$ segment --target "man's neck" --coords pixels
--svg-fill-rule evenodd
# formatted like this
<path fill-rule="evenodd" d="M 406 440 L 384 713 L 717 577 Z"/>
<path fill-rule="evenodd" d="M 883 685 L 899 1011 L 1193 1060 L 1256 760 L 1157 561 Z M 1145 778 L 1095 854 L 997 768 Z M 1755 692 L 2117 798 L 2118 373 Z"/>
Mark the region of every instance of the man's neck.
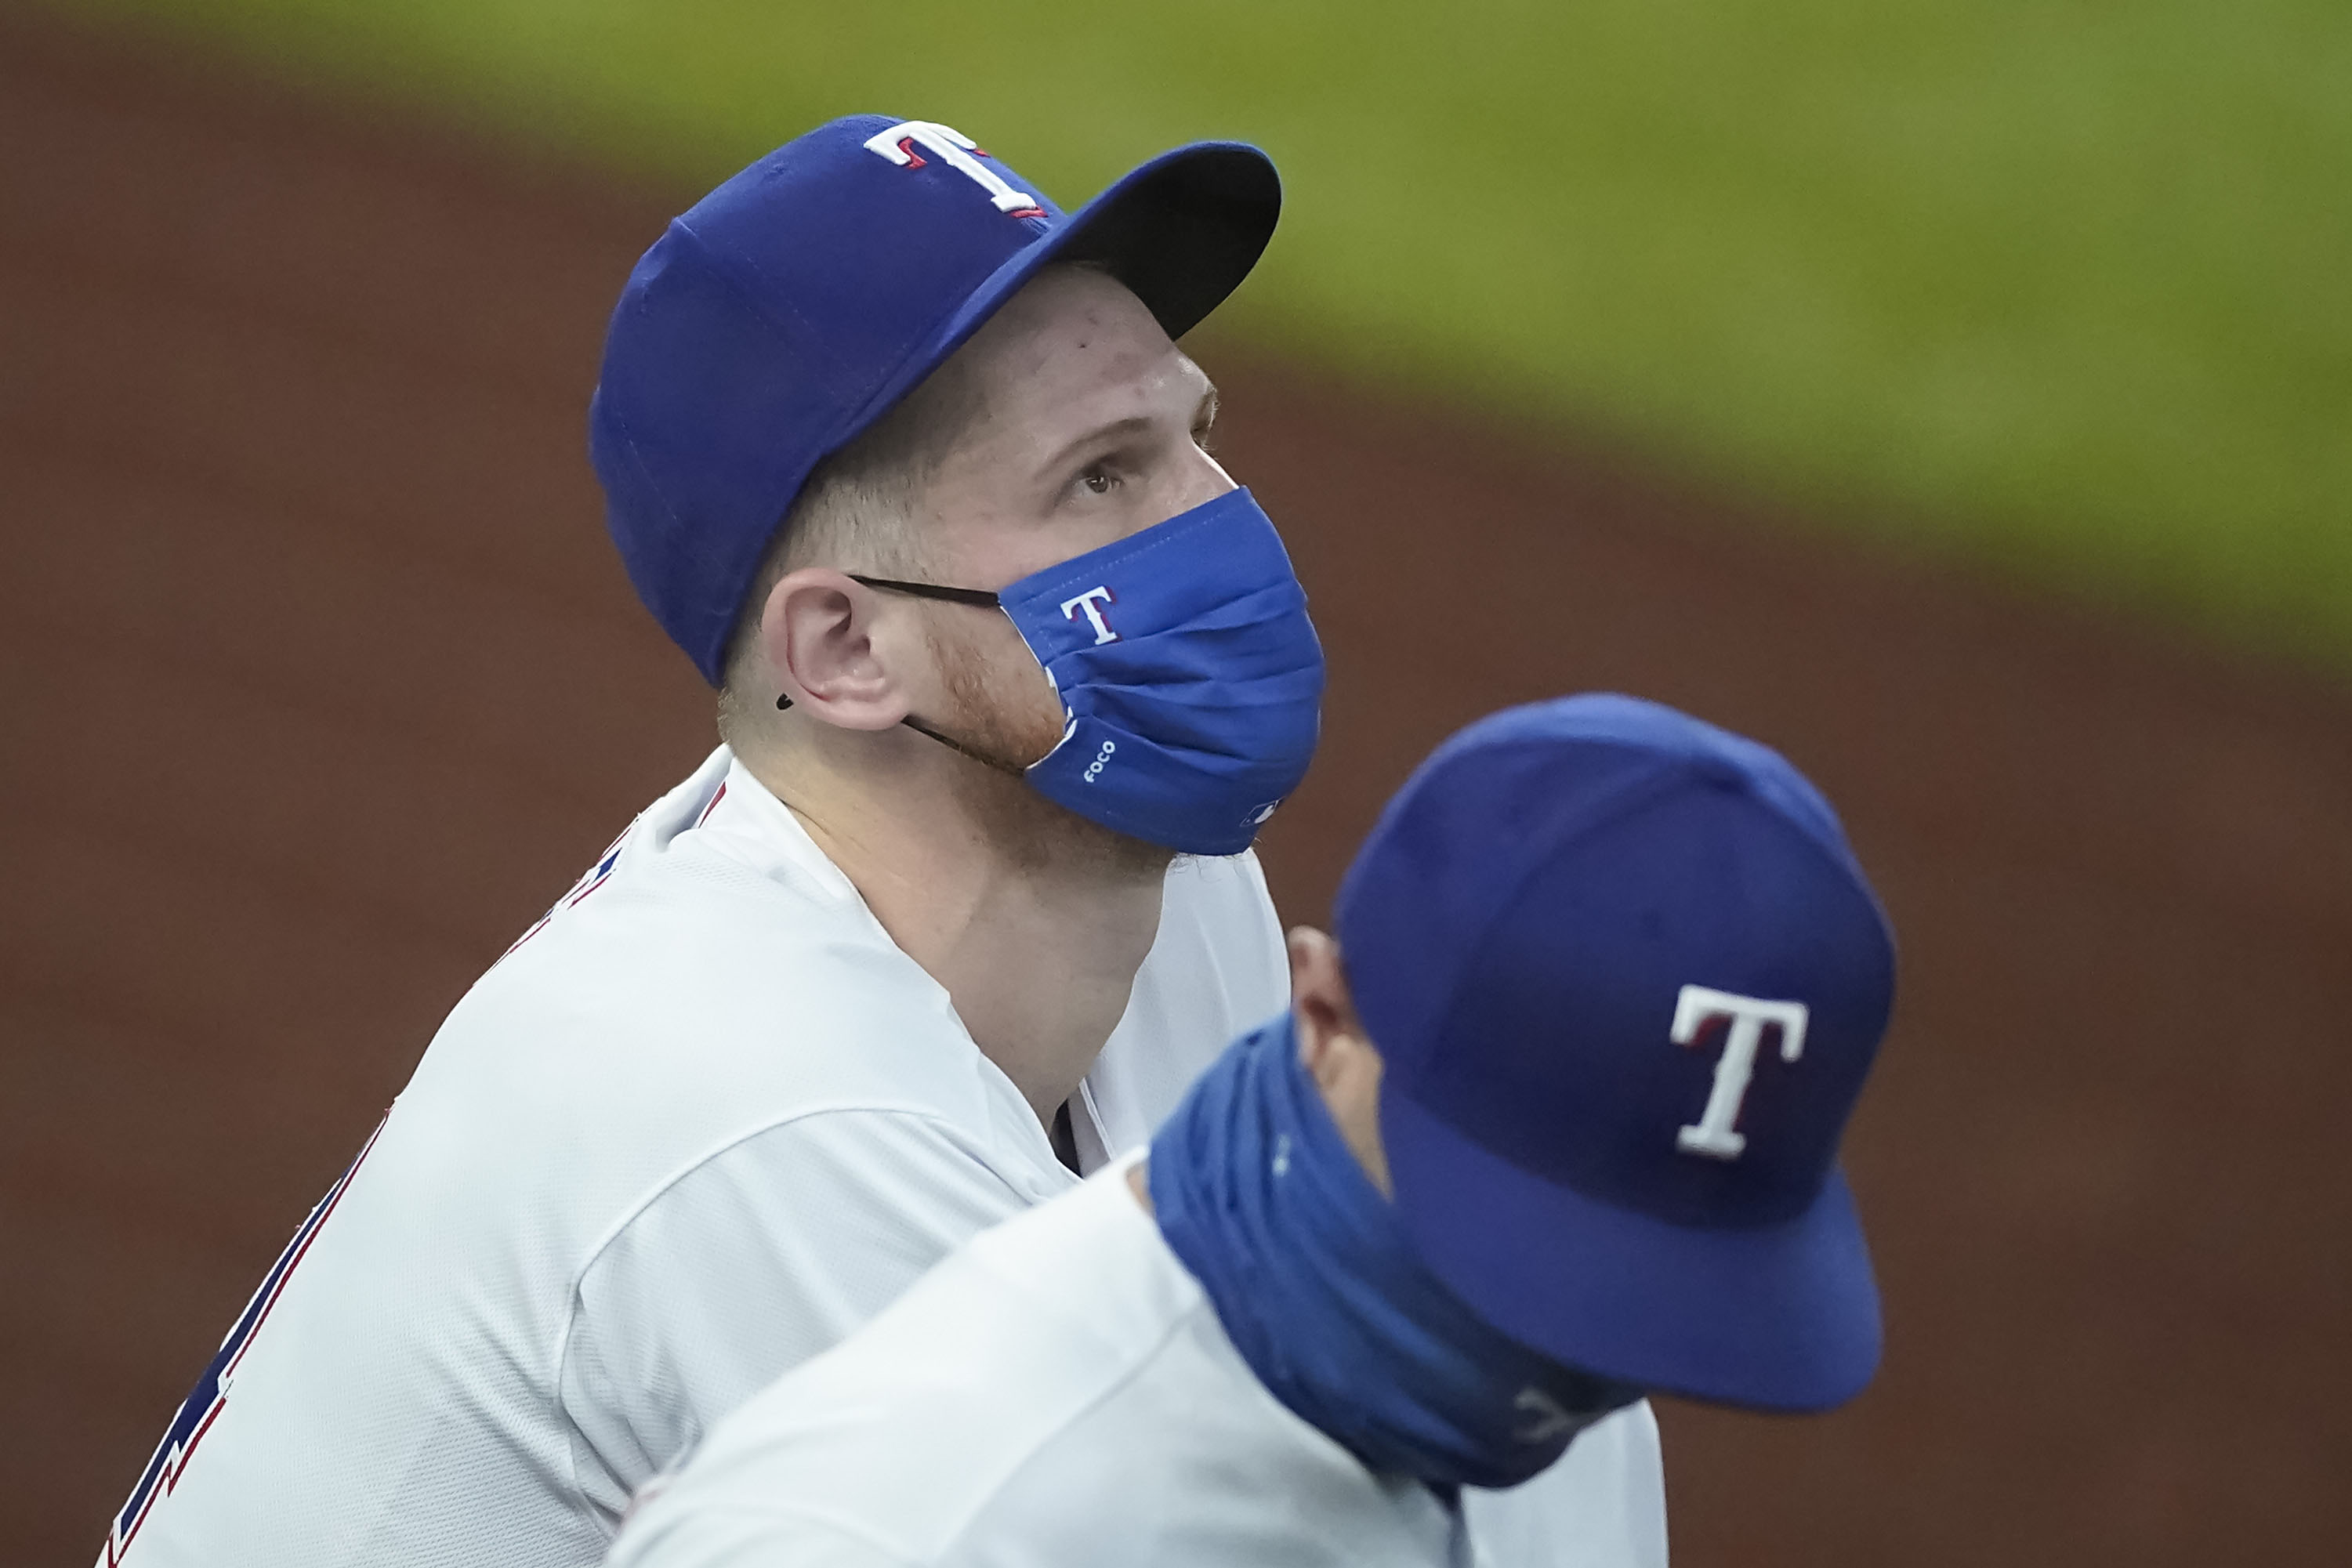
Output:
<path fill-rule="evenodd" d="M 1047 1127 L 1089 1069 L 1129 1003 L 1134 977 L 1157 933 L 1167 858 L 1144 852 L 1102 853 L 1089 824 L 1051 822 L 1051 804 L 1035 798 L 1043 825 L 1076 831 L 1066 853 L 1026 832 L 1024 846 L 1009 851 L 992 812 L 977 810 L 949 769 L 981 766 L 940 749 L 935 757 L 916 753 L 903 766 L 854 779 L 801 760 L 744 759 L 748 768 L 793 810 L 819 848 L 847 876 L 892 939 L 945 988 L 975 1044 L 1007 1074 Z M 1005 789 L 1025 790 L 1027 786 L 1006 779 Z"/>

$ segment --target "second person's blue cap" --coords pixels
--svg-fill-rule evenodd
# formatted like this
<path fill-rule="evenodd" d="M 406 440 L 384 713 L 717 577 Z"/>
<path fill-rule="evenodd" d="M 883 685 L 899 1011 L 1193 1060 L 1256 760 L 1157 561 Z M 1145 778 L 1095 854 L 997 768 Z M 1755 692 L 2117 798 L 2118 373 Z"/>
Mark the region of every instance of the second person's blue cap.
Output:
<path fill-rule="evenodd" d="M 1830 807 L 1775 751 L 1664 707 L 1621 696 L 1586 695 L 1514 708 L 1472 726 L 1441 747 L 1392 800 L 1345 878 L 1336 916 L 1343 963 L 1365 1028 L 1384 1059 L 1380 1116 L 1400 1216 L 1433 1270 L 1490 1323 L 1556 1359 L 1640 1386 L 1769 1409 L 1824 1409 L 1855 1395 L 1874 1373 L 1882 1343 L 1877 1289 L 1836 1148 L 1889 1019 L 1895 966 L 1891 931 Z"/>
<path fill-rule="evenodd" d="M 835 120 L 793 140 L 731 177 L 674 222 L 635 267 L 613 316 L 590 420 L 591 456 L 606 495 L 608 526 L 641 599 L 709 682 L 719 684 L 731 628 L 766 547 L 815 465 L 876 423 L 1041 268 L 1054 260 L 1097 261 L 1138 296 L 1172 338 L 1196 325 L 1243 280 L 1268 243 L 1280 209 L 1279 182 L 1265 154 L 1246 144 L 1207 142 L 1179 148 L 1137 167 L 1074 214 L 1066 214 L 1034 184 L 957 131 L 936 123 L 866 114 Z"/>

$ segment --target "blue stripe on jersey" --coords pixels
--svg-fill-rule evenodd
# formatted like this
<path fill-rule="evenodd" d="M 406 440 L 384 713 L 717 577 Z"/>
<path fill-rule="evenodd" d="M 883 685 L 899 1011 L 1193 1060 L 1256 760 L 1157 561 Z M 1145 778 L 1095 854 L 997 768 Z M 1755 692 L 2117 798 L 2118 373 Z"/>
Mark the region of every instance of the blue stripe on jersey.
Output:
<path fill-rule="evenodd" d="M 111 1523 L 100 1568 L 115 1568 L 155 1500 L 172 1490 L 190 1455 L 226 1401 L 236 1364 L 310 1243 L 382 1131 L 381 1124 L 353 1162 L 317 1204 L 279 1256 L 175 1415 L 124 1506 Z"/>

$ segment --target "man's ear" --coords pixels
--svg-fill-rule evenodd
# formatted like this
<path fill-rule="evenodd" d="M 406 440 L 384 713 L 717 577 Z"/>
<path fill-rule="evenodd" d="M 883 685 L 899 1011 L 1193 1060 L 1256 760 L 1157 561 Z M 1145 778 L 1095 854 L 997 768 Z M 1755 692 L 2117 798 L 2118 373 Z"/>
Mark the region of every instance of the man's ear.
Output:
<path fill-rule="evenodd" d="M 1380 1122 L 1379 1095 L 1384 1063 L 1365 1032 L 1355 1008 L 1336 941 L 1327 934 L 1309 926 L 1291 931 L 1287 944 L 1293 983 L 1293 1007 L 1301 1061 L 1312 1076 L 1339 1133 L 1373 1185 L 1386 1197 L 1393 1195 Z"/>
<path fill-rule="evenodd" d="M 1328 1090 L 1340 1069 L 1339 1058 L 1346 1043 L 1365 1044 L 1336 939 L 1319 929 L 1302 925 L 1290 930 L 1286 942 L 1291 977 L 1293 1011 L 1297 1022 L 1301 1061 Z"/>
<path fill-rule="evenodd" d="M 894 675 L 883 631 L 880 596 L 839 570 L 813 567 L 790 571 L 776 582 L 763 606 L 759 639 L 767 667 L 792 707 L 842 728 L 879 731 L 898 724 L 909 711 L 909 702 Z"/>

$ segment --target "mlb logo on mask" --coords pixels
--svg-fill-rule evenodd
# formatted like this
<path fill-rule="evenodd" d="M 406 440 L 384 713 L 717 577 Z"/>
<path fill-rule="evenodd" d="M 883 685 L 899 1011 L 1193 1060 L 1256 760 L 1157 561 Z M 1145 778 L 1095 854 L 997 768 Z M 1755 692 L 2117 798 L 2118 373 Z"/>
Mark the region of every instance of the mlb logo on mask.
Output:
<path fill-rule="evenodd" d="M 1120 640 L 1118 633 L 1108 625 L 1100 607 L 1116 602 L 1116 594 L 1106 586 L 1097 586 L 1063 601 L 1058 608 L 1065 620 L 1076 621 L 1081 612 L 1095 632 L 1095 643 L 1097 646 Z"/>

